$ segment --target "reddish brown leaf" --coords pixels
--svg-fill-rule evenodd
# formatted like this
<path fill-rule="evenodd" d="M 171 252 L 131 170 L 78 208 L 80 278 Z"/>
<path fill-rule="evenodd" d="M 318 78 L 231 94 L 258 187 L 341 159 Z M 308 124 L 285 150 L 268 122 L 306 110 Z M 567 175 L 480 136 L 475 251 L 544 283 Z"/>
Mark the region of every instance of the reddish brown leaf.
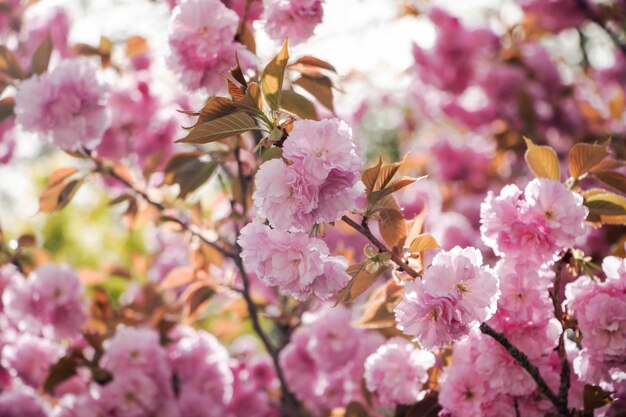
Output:
<path fill-rule="evenodd" d="M 37 48 L 32 58 L 31 63 L 31 74 L 41 74 L 47 71 L 53 47 L 52 39 L 50 33 L 48 34 Z"/>
<path fill-rule="evenodd" d="M 14 98 L 10 97 L 8 97 L 1 100 L 0 101 L 0 122 L 4 121 L 6 119 L 14 114 L 14 110 L 15 104 Z"/>
<path fill-rule="evenodd" d="M 281 108 L 303 119 L 319 120 L 315 106 L 305 97 L 291 90 L 284 90 L 282 93 Z"/>
<path fill-rule="evenodd" d="M 18 60 L 10 50 L 4 46 L 0 45 L 0 71 L 16 79 L 23 79 L 25 75 Z"/>
<path fill-rule="evenodd" d="M 574 145 L 569 152 L 569 166 L 570 174 L 573 178 L 577 178 L 591 170 L 605 158 L 609 155 L 608 148 L 609 141 L 603 144 L 595 144 L 579 143 Z"/>
<path fill-rule="evenodd" d="M 303 75 L 293 83 L 304 89 L 319 101 L 319 103 L 334 113 L 332 82 L 327 76 L 317 77 L 312 77 Z"/>
<path fill-rule="evenodd" d="M 599 171 L 593 173 L 593 177 L 594 177 L 610 187 L 622 193 L 626 193 L 626 176 L 619 172 L 613 171 Z"/>

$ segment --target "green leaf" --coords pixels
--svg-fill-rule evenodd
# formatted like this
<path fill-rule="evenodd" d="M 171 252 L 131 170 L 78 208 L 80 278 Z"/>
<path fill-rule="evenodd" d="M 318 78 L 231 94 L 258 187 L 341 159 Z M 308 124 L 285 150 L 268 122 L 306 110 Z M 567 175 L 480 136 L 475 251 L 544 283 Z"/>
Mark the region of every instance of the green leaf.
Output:
<path fill-rule="evenodd" d="M 291 90 L 284 90 L 282 93 L 281 108 L 290 112 L 304 119 L 320 120 L 314 105 L 305 97 Z"/>
<path fill-rule="evenodd" d="M 524 137 L 528 148 L 525 154 L 525 159 L 529 167 L 536 177 L 549 179 L 560 180 L 560 167 L 558 157 L 555 151 L 551 147 L 535 145 L 530 138 Z"/>
<path fill-rule="evenodd" d="M 265 131 L 265 129 L 258 127 L 254 119 L 250 116 L 243 112 L 237 112 L 207 122 L 196 126 L 189 133 L 186 137 L 179 140 L 177 142 L 200 144 L 208 143 L 226 138 L 252 130 Z"/>
<path fill-rule="evenodd" d="M 278 55 L 265 67 L 261 80 L 261 89 L 268 105 L 272 110 L 277 111 L 280 106 L 282 87 L 286 68 L 289 57 L 288 50 L 288 42 L 286 39 L 282 48 Z"/>
<path fill-rule="evenodd" d="M 282 158 L 282 148 L 276 147 L 271 147 L 267 149 L 262 153 L 261 158 L 264 162 L 269 160 L 274 159 Z"/>
<path fill-rule="evenodd" d="M 31 73 L 39 75 L 47 71 L 53 47 L 52 39 L 50 33 L 48 34 L 37 48 L 32 58 L 31 63 Z"/>
<path fill-rule="evenodd" d="M 190 153 L 183 153 L 172 156 L 166 164 L 164 169 L 165 177 L 164 182 L 169 185 L 178 184 L 180 188 L 179 197 L 184 198 L 190 193 L 197 189 L 210 179 L 218 166 L 217 161 L 204 161 L 200 159 L 200 154 L 195 151 Z"/>

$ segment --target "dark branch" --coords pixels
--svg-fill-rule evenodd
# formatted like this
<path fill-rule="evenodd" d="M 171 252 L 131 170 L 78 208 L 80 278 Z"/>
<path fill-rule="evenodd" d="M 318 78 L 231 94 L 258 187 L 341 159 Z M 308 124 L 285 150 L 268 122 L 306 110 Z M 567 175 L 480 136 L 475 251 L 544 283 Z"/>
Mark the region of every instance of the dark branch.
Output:
<path fill-rule="evenodd" d="M 503 346 L 522 368 L 526 370 L 536 383 L 539 391 L 542 394 L 554 405 L 561 415 L 566 416 L 570 415 L 567 405 L 563 404 L 558 397 L 547 384 L 541 375 L 539 369 L 531 363 L 528 357 L 508 340 L 504 334 L 498 332 L 485 323 L 481 323 L 480 328 L 482 333 L 491 337 Z"/>
<path fill-rule="evenodd" d="M 414 278 L 420 278 L 420 274 L 399 257 L 388 249 L 388 248 L 373 235 L 367 226 L 367 224 L 363 225 L 357 223 L 349 217 L 344 215 L 341 220 L 343 221 L 351 227 L 356 230 L 369 240 L 380 252 L 388 252 L 391 254 L 391 258 L 398 267 L 400 269 L 408 274 Z"/>
<path fill-rule="evenodd" d="M 588 2 L 587 0 L 576 0 L 577 4 L 579 8 L 586 16 L 590 20 L 598 25 L 607 33 L 614 43 L 623 54 L 626 55 L 626 45 L 621 41 L 619 36 L 614 30 L 607 26 L 606 22 L 602 19 Z"/>

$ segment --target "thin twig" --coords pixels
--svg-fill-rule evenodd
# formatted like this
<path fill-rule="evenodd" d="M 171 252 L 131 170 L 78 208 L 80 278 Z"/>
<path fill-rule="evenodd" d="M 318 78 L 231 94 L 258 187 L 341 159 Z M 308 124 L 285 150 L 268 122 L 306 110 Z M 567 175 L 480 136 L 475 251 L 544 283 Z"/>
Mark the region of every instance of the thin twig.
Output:
<path fill-rule="evenodd" d="M 246 303 L 249 315 L 255 332 L 260 338 L 262 343 L 272 359 L 281 387 L 281 400 L 284 406 L 283 415 L 295 417 L 303 414 L 299 410 L 298 402 L 289 389 L 279 361 L 279 350 L 274 347 L 269 337 L 261 326 L 257 307 L 251 295 L 250 288 L 250 281 L 240 256 L 240 247 L 233 251 L 228 250 L 209 240 L 191 225 L 176 217 L 170 216 L 164 216 L 169 221 L 178 224 L 184 229 L 235 262 L 240 272 L 243 284 L 242 294 Z M 123 184 L 148 203 L 157 209 L 161 212 L 165 211 L 166 207 L 162 204 L 153 200 L 143 191 L 118 174 L 112 169 L 108 169 L 90 152 L 85 150 L 86 155 L 95 163 L 97 172 L 110 176 Z M 241 170 L 241 164 L 237 165 Z"/>
<path fill-rule="evenodd" d="M 90 151 L 87 155 L 96 165 L 96 171 L 115 179 L 124 185 L 150 205 L 154 207 L 160 212 L 166 211 L 166 207 L 162 204 L 151 199 L 146 192 L 140 189 L 112 169 L 106 168 L 101 161 L 94 157 Z M 226 257 L 232 258 L 239 255 L 238 254 L 229 250 L 210 240 L 192 225 L 177 217 L 167 215 L 163 217 L 168 221 L 177 224 L 204 243 L 216 250 Z"/>
<path fill-rule="evenodd" d="M 607 33 L 614 43 L 623 54 L 626 55 L 626 45 L 620 39 L 619 35 L 608 26 L 606 24 L 600 16 L 596 12 L 587 0 L 576 0 L 578 6 L 581 11 L 585 14 L 588 19 L 592 21 L 598 25 Z"/>
<path fill-rule="evenodd" d="M 498 332 L 485 323 L 481 323 L 480 328 L 482 333 L 491 337 L 503 346 L 522 368 L 526 370 L 533 379 L 537 385 L 539 392 L 545 396 L 556 408 L 563 416 L 569 416 L 570 413 L 566 405 L 563 404 L 558 397 L 547 384 L 541 375 L 539 369 L 531 363 L 528 357 L 508 340 L 504 334 Z"/>
<path fill-rule="evenodd" d="M 275 347 L 262 327 L 260 322 L 257 307 L 251 296 L 249 277 L 246 272 L 240 256 L 235 261 L 240 272 L 243 284 L 243 289 L 242 293 L 245 300 L 254 331 L 258 335 L 271 358 L 281 387 L 281 400 L 283 411 L 283 415 L 296 417 L 299 416 L 298 411 L 299 408 L 298 401 L 290 391 L 279 360 L 279 350 Z"/>
<path fill-rule="evenodd" d="M 366 225 L 364 226 L 357 223 L 349 217 L 344 215 L 341 219 L 347 224 L 351 227 L 356 230 L 369 240 L 380 252 L 390 252 L 391 258 L 398 267 L 400 269 L 408 274 L 415 279 L 420 278 L 420 274 L 416 270 L 412 268 L 404 261 L 402 259 L 392 252 L 381 242 L 375 237 Z"/>

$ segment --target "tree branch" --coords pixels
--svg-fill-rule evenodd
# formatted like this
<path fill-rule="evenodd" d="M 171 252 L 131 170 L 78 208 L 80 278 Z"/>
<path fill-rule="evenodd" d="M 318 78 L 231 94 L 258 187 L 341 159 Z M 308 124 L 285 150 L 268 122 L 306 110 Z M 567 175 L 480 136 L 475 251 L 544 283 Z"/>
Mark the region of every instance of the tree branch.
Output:
<path fill-rule="evenodd" d="M 560 399 L 547 384 L 541 375 L 539 369 L 531 363 L 528 357 L 508 340 L 504 334 L 498 332 L 485 323 L 481 323 L 480 328 L 482 333 L 491 337 L 503 346 L 522 368 L 526 370 L 533 379 L 537 385 L 539 392 L 545 396 L 556 408 L 561 415 L 566 416 L 570 415 L 567 405 L 562 403 Z"/>
<path fill-rule="evenodd" d="M 373 235 L 365 222 L 365 226 L 358 224 L 348 216 L 344 215 L 341 219 L 347 224 L 365 237 L 381 252 L 390 252 L 391 258 L 398 267 L 400 269 L 414 278 L 421 278 L 419 273 L 408 265 L 405 261 L 392 252 L 381 242 Z"/>
<path fill-rule="evenodd" d="M 606 24 L 600 16 L 596 12 L 587 0 L 576 0 L 578 6 L 581 11 L 585 14 L 587 18 L 601 27 L 609 36 L 613 42 L 624 55 L 626 55 L 626 44 L 622 43 L 618 34 L 609 27 Z"/>
<path fill-rule="evenodd" d="M 571 371 L 564 344 L 565 330 L 565 322 L 561 299 L 561 285 L 563 268 L 569 261 L 571 257 L 571 252 L 567 251 L 556 264 L 554 285 L 552 290 L 551 297 L 553 302 L 554 314 L 561 324 L 563 329 L 559 337 L 558 348 L 558 352 L 561 364 L 560 382 L 558 396 L 561 403 L 567 408 L 568 406 L 568 395 L 571 383 Z"/>
<path fill-rule="evenodd" d="M 240 272 L 243 284 L 242 294 L 245 300 L 252 326 L 271 358 L 281 386 L 281 399 L 283 415 L 291 417 L 300 417 L 306 415 L 300 408 L 297 400 L 288 388 L 279 360 L 279 350 L 274 347 L 269 337 L 261 326 L 257 307 L 252 298 L 250 290 L 250 281 L 240 256 L 240 247 L 233 251 L 228 250 L 209 240 L 191 225 L 176 217 L 170 216 L 163 216 L 166 220 L 178 224 L 184 229 L 208 245 L 234 261 Z M 90 151 L 85 149 L 85 153 L 96 165 L 96 171 L 109 176 L 119 181 L 144 200 L 162 213 L 167 208 L 162 204 L 153 200 L 143 191 L 113 170 L 104 166 L 101 161 L 94 157 Z M 239 156 L 239 151 L 237 150 L 238 171 L 241 171 L 242 166 Z M 247 198 L 244 193 L 243 199 Z"/>

